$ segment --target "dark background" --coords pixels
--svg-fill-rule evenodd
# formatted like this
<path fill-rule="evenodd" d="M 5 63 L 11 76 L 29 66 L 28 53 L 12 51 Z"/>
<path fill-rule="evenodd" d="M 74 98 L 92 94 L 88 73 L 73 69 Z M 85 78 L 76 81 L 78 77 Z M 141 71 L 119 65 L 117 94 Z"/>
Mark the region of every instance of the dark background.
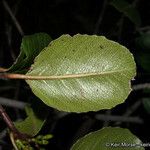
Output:
<path fill-rule="evenodd" d="M 98 130 L 104 126 L 119 126 L 128 129 L 137 136 L 145 143 L 150 142 L 149 117 L 150 107 L 145 107 L 145 97 L 147 100 L 146 105 L 150 104 L 150 98 L 149 83 L 146 87 L 141 87 L 140 90 L 135 89 L 137 85 L 150 82 L 149 76 L 150 68 L 150 24 L 150 0 L 127 0 L 131 5 L 134 8 L 138 11 L 141 19 L 141 23 L 139 26 L 133 22 L 127 17 L 116 9 L 110 4 L 111 0 L 6 0 L 5 2 L 1 0 L 0 3 L 0 67 L 10 67 L 17 57 L 20 50 L 20 45 L 23 35 L 28 35 L 40 32 L 47 32 L 54 40 L 63 34 L 68 34 L 73 35 L 78 33 L 85 34 L 91 34 L 103 35 L 110 39 L 118 42 L 130 49 L 134 56 L 137 64 L 137 75 L 132 84 L 135 88 L 124 103 L 117 106 L 111 110 L 104 110 L 97 112 L 91 112 L 79 114 L 73 113 L 66 113 L 57 111 L 49 107 L 49 115 L 46 123 L 40 133 L 43 134 L 51 133 L 54 137 L 50 142 L 46 149 L 59 150 L 68 150 L 75 141 L 80 137 L 92 131 Z M 0 97 L 29 102 L 34 99 L 40 101 L 33 94 L 25 82 L 20 81 L 0 80 Z M 0 122 L 0 149 L 12 149 L 8 135 L 4 134 L 6 126 L 1 119 Z M 25 118 L 25 111 L 15 108 L 4 106 L 8 114 L 9 114 L 13 121 Z M 127 114 L 127 122 L 116 123 L 118 121 L 111 121 L 111 116 L 109 121 L 97 118 L 95 117 L 100 114 L 115 116 L 122 116 L 122 119 Z M 137 117 L 141 122 L 132 121 L 132 123 L 128 121 L 128 117 Z M 16 17 L 17 21 L 21 27 L 21 32 L 12 17 L 11 14 Z M 10 8 L 11 12 L 9 12 L 8 7 Z"/>

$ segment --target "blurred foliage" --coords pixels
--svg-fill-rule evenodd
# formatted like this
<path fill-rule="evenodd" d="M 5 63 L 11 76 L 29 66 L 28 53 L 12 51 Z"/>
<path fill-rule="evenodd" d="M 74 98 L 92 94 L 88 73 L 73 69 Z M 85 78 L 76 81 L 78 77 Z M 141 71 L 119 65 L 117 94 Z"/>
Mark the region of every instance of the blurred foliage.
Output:
<path fill-rule="evenodd" d="M 48 34 L 44 33 L 37 33 L 33 35 L 24 36 L 21 43 L 20 53 L 17 59 L 14 64 L 10 67 L 8 71 L 11 72 L 23 72 L 21 71 L 27 72 L 32 63 L 33 63 L 34 59 L 43 49 L 44 48 L 49 44 L 52 39 L 51 38 Z"/>
<path fill-rule="evenodd" d="M 145 71 L 150 72 L 150 33 L 145 33 L 143 34 L 137 38 L 136 39 L 136 43 L 138 51 L 138 53 L 136 53 L 137 61 L 140 66 L 141 64 L 141 66 Z"/>
<path fill-rule="evenodd" d="M 115 7 L 118 11 L 122 13 L 130 19 L 135 25 L 140 26 L 141 22 L 141 20 L 139 12 L 138 13 L 137 9 L 136 9 L 132 6 L 133 5 L 129 3 L 125 0 L 112 0 L 110 4 Z"/>
<path fill-rule="evenodd" d="M 150 115 L 150 98 L 143 98 L 142 100 L 144 107 L 148 114 L 149 113 Z"/>

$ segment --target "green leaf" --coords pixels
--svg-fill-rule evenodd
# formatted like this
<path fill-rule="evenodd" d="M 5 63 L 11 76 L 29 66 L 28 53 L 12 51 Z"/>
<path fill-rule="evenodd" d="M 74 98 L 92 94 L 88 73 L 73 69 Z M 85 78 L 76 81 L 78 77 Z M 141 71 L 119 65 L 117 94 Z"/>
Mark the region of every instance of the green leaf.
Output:
<path fill-rule="evenodd" d="M 71 149 L 72 150 L 107 150 L 111 149 L 122 150 L 144 150 L 144 148 L 138 145 L 142 144 L 141 143 L 141 141 L 127 129 L 125 129 L 117 127 L 108 127 L 104 128 L 95 132 L 92 132 L 81 138 L 75 143 Z"/>
<path fill-rule="evenodd" d="M 143 105 L 146 111 L 150 114 L 150 98 L 144 98 L 142 99 Z"/>
<path fill-rule="evenodd" d="M 126 1 L 124 0 L 112 0 L 110 4 L 114 7 L 120 12 L 122 13 L 132 21 L 135 25 L 139 26 L 141 23 L 141 19 L 138 11 L 130 4 Z"/>
<path fill-rule="evenodd" d="M 39 102 L 38 104 L 33 104 L 36 106 L 32 107 L 35 109 L 32 109 L 32 108 L 28 106 L 27 108 L 26 106 L 26 111 L 27 117 L 26 119 L 22 121 L 16 122 L 15 123 L 16 128 L 22 133 L 32 136 L 32 137 L 36 135 L 41 129 L 45 122 L 46 118 L 48 114 L 48 112 L 44 105 L 40 104 L 39 106 Z"/>
<path fill-rule="evenodd" d="M 41 50 L 49 44 L 51 40 L 51 38 L 48 34 L 44 33 L 36 33 L 36 34 L 25 36 L 23 37 L 21 45 L 21 50 L 19 55 L 15 63 L 10 67 L 8 71 L 11 72 L 19 72 L 25 69 L 27 70 L 31 65 L 32 64 L 34 59 L 41 51 Z"/>
<path fill-rule="evenodd" d="M 118 104 L 123 103 L 129 94 L 131 90 L 130 85 L 130 81 L 135 75 L 135 63 L 133 57 L 128 49 L 113 41 L 109 40 L 102 36 L 91 35 L 81 35 L 79 34 L 72 37 L 68 35 L 64 35 L 50 43 L 50 45 L 43 50 L 35 60 L 35 62 L 32 66 L 30 71 L 26 75 L 34 77 L 39 77 L 44 80 L 26 80 L 30 86 L 34 94 L 37 96 L 46 104 L 57 109 L 70 112 L 78 112 L 97 111 L 103 109 L 108 109 L 113 107 Z"/>

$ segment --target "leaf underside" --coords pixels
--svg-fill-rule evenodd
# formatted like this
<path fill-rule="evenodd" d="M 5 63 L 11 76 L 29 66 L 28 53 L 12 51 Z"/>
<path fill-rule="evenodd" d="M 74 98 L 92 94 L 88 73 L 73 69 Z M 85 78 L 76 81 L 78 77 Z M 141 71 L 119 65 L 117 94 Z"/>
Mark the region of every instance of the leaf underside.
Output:
<path fill-rule="evenodd" d="M 130 81 L 135 75 L 135 63 L 132 55 L 128 49 L 117 43 L 113 41 L 109 40 L 102 36 L 91 35 L 82 35 L 78 34 L 72 37 L 68 35 L 64 35 L 57 39 L 51 42 L 36 58 L 30 70 L 26 75 L 35 76 L 54 76 L 57 78 L 54 80 L 26 80 L 30 86 L 34 94 L 40 98 L 45 104 L 63 111 L 74 112 L 78 112 L 97 111 L 103 109 L 110 109 L 118 104 L 123 103 L 129 94 L 131 90 L 130 85 Z M 59 76 L 65 76 L 67 75 L 71 75 L 71 78 L 60 79 Z M 93 76 L 89 75 L 91 74 L 96 74 Z M 83 77 L 82 75 L 88 75 Z M 78 77 L 76 78 L 76 74 Z"/>
<path fill-rule="evenodd" d="M 71 149 L 72 150 L 110 150 L 108 149 L 113 150 L 111 149 L 118 150 L 144 150 L 144 148 L 138 145 L 142 144 L 141 143 L 141 141 L 127 129 L 120 128 L 116 127 L 107 127 L 100 130 L 93 132 L 90 133 L 85 136 L 77 141 L 73 146 Z M 135 146 L 133 145 L 134 143 L 135 145 Z M 137 147 L 138 146 L 140 147 Z"/>

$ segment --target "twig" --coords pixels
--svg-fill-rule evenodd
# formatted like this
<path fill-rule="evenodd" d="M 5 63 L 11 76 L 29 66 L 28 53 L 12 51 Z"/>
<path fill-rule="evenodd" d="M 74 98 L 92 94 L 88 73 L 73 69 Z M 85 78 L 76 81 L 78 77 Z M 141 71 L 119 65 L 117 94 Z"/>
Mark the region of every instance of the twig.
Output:
<path fill-rule="evenodd" d="M 12 36 L 12 26 L 9 26 L 7 22 L 6 23 L 6 33 L 5 31 L 7 38 L 8 44 L 11 56 L 14 62 L 16 60 L 16 56 L 13 50 L 11 45 L 12 43 L 12 38 L 11 40 Z"/>
<path fill-rule="evenodd" d="M 19 150 L 15 142 L 14 137 L 12 133 L 8 134 L 10 135 L 10 139 L 15 150 Z"/>
<path fill-rule="evenodd" d="M 134 90 L 137 90 L 150 89 L 150 83 L 142 83 L 144 84 L 139 84 L 132 86 L 133 91 Z"/>
<path fill-rule="evenodd" d="M 14 51 L 13 52 L 12 43 L 12 24 L 10 24 L 7 22 L 5 23 L 6 29 L 6 31 L 5 32 L 7 37 L 9 49 L 10 49 L 10 53 L 13 60 L 14 62 L 16 59 L 16 55 Z M 14 9 L 12 9 L 13 15 L 16 16 L 17 11 L 19 7 L 19 5 L 21 1 L 22 0 L 17 0 L 19 1 L 15 2 Z"/>
<path fill-rule="evenodd" d="M 109 115 L 97 114 L 95 117 L 96 119 L 104 121 L 113 121 L 117 122 L 115 121 L 120 122 L 126 122 L 135 123 L 142 124 L 143 122 L 143 120 L 141 118 L 137 117 L 129 117 L 119 116 Z"/>
<path fill-rule="evenodd" d="M 141 104 L 142 103 L 141 100 L 138 100 L 138 101 L 133 104 L 135 105 L 133 105 L 129 108 L 128 109 L 124 114 L 123 116 L 127 116 L 126 117 L 131 115 L 131 114 L 137 110 L 137 109 Z"/>
<path fill-rule="evenodd" d="M 18 31 L 22 37 L 24 34 L 24 33 L 20 25 L 15 16 L 12 12 L 10 8 L 5 0 L 1 1 L 3 2 L 4 7 L 9 14 Z"/>
<path fill-rule="evenodd" d="M 25 107 L 25 106 L 29 105 L 27 103 L 20 101 L 10 99 L 2 97 L 0 97 L 0 104 L 5 106 L 12 107 L 19 109 L 24 109 Z"/>
<path fill-rule="evenodd" d="M 25 140 L 29 138 L 29 136 L 25 134 L 23 134 L 17 130 L 17 129 L 13 123 L 10 118 L 7 114 L 1 104 L 0 107 L 0 115 L 6 124 L 7 126 L 13 134 L 15 138 L 17 138 Z"/>
<path fill-rule="evenodd" d="M 0 106 L 0 114 L 2 118 L 5 122 L 10 130 L 14 133 L 18 133 L 18 131 L 9 117 L 1 105 Z"/>
<path fill-rule="evenodd" d="M 148 30 L 149 31 L 150 30 L 150 26 L 146 26 L 144 27 L 138 28 L 138 30 L 143 31 L 147 31 Z"/>
<path fill-rule="evenodd" d="M 100 26 L 103 19 L 104 14 L 106 9 L 107 4 L 107 0 L 104 0 L 103 5 L 101 11 L 99 15 L 99 17 L 96 23 L 94 31 L 94 34 L 97 34 L 99 31 Z"/>
<path fill-rule="evenodd" d="M 103 124 L 103 127 L 105 127 L 109 126 L 109 120 L 105 120 Z M 106 115 L 111 115 L 111 110 L 107 110 L 105 114 Z"/>
<path fill-rule="evenodd" d="M 8 69 L 0 67 L 0 72 L 6 72 Z"/>
<path fill-rule="evenodd" d="M 124 117 L 128 117 L 129 116 L 138 109 L 141 104 L 141 100 L 136 101 L 138 102 L 134 102 L 136 103 L 129 108 L 127 110 L 122 116 Z M 116 122 L 115 125 L 117 125 L 121 124 L 121 122 Z"/>

